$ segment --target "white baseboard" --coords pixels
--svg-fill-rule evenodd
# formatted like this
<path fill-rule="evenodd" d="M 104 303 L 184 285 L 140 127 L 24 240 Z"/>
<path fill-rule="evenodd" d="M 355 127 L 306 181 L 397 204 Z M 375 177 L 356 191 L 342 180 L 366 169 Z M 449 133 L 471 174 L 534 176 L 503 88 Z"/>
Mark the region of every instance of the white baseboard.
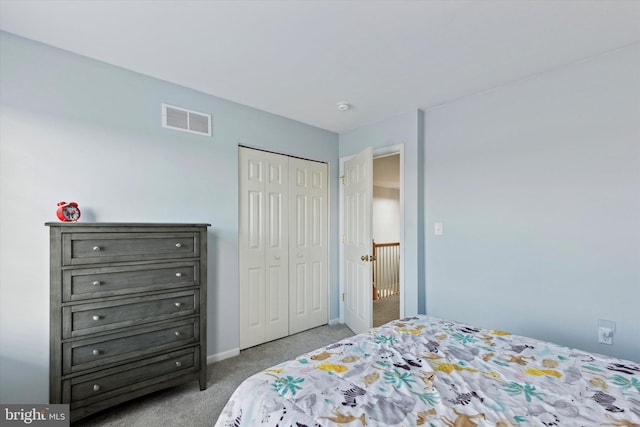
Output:
<path fill-rule="evenodd" d="M 216 362 L 230 358 L 236 356 L 240 354 L 240 348 L 236 348 L 228 351 L 207 356 L 207 363 L 208 365 Z M 330 319 L 328 323 L 331 326 L 341 324 L 339 317 L 334 319 Z"/>
<path fill-rule="evenodd" d="M 207 365 L 223 360 L 236 356 L 240 354 L 240 352 L 239 348 L 236 348 L 231 350 L 216 354 L 207 356 Z"/>

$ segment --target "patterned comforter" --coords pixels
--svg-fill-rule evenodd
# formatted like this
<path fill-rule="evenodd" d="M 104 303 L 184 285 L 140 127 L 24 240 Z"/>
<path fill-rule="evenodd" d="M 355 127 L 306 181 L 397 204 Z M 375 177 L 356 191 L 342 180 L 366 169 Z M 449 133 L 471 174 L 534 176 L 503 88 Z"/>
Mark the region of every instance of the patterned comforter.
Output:
<path fill-rule="evenodd" d="M 219 417 L 216 426 L 420 426 L 603 426 L 640 427 L 640 367 L 637 363 L 590 353 L 497 330 L 488 330 L 426 316 L 419 316 L 395 321 L 304 355 L 261 372 L 249 378 L 236 390 Z"/>

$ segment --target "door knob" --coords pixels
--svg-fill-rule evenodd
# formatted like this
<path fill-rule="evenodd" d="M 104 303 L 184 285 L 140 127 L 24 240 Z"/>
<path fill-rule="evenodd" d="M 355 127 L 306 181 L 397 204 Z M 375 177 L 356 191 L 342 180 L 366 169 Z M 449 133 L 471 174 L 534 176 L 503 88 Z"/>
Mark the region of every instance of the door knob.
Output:
<path fill-rule="evenodd" d="M 362 257 L 361 255 L 361 260 L 363 261 L 367 261 L 369 260 L 369 256 L 367 255 L 363 255 Z"/>

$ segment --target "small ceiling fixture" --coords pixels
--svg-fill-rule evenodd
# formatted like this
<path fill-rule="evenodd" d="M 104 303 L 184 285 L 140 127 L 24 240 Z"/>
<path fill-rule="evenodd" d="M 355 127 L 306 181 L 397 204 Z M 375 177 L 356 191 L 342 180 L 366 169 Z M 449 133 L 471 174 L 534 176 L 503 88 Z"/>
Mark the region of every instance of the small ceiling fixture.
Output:
<path fill-rule="evenodd" d="M 344 102 L 340 102 L 336 104 L 339 111 L 346 111 L 350 109 L 351 107 L 348 103 Z"/>

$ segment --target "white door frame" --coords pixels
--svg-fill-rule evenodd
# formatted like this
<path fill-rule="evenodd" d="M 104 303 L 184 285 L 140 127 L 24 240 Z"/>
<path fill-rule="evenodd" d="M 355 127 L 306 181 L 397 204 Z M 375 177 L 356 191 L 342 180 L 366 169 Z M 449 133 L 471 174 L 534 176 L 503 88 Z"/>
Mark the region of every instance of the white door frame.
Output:
<path fill-rule="evenodd" d="M 398 144 L 390 146 L 377 148 L 373 149 L 373 158 L 394 154 L 400 154 L 400 256 L 399 289 L 400 289 L 399 310 L 400 318 L 405 317 L 405 291 L 404 286 L 405 268 L 404 219 L 404 144 Z M 339 214 L 338 218 L 339 238 L 339 319 L 340 323 L 344 323 L 344 303 L 342 299 L 344 292 L 344 276 L 345 272 L 344 261 L 344 250 L 342 242 L 342 237 L 344 234 L 344 190 L 341 182 L 339 185 Z M 344 165 L 345 161 L 353 157 L 353 155 L 340 158 L 339 163 L 339 176 L 344 176 Z"/>

